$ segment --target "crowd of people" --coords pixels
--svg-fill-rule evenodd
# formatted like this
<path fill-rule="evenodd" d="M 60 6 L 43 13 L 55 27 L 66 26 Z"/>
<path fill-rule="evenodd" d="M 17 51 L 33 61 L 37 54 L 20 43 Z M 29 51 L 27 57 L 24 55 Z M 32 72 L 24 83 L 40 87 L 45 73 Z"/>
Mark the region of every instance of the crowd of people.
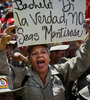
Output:
<path fill-rule="evenodd" d="M 61 43 L 44 44 L 28 46 L 18 47 L 17 44 L 17 36 L 15 31 L 16 27 L 14 23 L 14 18 L 13 14 L 12 1 L 10 0 L 0 0 L 0 100 L 90 100 L 90 66 L 90 16 L 90 0 L 86 0 L 86 13 L 85 11 L 86 19 L 85 21 L 86 23 L 87 38 L 84 40 L 80 40 L 71 42 Z"/>

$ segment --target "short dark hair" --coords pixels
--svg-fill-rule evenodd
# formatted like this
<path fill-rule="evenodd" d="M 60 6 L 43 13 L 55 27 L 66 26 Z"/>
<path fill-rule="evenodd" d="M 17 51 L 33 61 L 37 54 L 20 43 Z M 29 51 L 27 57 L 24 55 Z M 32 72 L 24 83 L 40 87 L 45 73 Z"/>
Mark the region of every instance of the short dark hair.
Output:
<path fill-rule="evenodd" d="M 49 52 L 49 48 L 47 44 L 36 44 L 38 45 L 34 45 L 28 46 L 27 50 L 28 58 L 30 58 L 31 49 L 35 46 L 40 45 L 45 46 L 47 51 Z"/>

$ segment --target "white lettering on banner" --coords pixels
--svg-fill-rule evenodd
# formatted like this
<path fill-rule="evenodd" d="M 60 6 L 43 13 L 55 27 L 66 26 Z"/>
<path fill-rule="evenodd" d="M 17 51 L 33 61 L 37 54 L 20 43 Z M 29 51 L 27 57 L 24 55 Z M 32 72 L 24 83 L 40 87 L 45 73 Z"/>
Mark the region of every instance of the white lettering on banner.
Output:
<path fill-rule="evenodd" d="M 59 42 L 72 41 L 82 39 L 85 37 L 85 33 L 86 33 L 84 28 L 83 27 L 83 22 L 85 18 L 85 14 L 86 2 L 85 0 L 12 0 L 13 2 L 13 8 L 15 20 L 15 24 L 19 27 L 17 28 L 18 42 L 18 46 L 23 46 L 30 45 L 39 44 L 55 42 L 61 41 Z"/>

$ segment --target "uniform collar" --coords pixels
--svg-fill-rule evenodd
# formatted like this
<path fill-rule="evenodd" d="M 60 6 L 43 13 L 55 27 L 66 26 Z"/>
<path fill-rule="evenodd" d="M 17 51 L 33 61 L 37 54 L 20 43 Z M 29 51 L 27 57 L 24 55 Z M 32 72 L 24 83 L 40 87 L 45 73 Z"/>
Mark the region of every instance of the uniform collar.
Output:
<path fill-rule="evenodd" d="M 39 76 L 37 74 L 33 69 L 31 66 L 29 69 L 29 71 L 27 75 L 31 77 L 32 79 L 33 77 L 33 81 L 34 80 L 42 87 L 46 86 L 48 83 L 49 85 L 49 83 L 52 79 L 53 77 L 51 76 L 56 75 L 60 73 L 55 69 L 56 68 L 50 65 L 49 66 L 49 71 L 47 75 L 45 85 L 43 85 L 43 83 Z"/>

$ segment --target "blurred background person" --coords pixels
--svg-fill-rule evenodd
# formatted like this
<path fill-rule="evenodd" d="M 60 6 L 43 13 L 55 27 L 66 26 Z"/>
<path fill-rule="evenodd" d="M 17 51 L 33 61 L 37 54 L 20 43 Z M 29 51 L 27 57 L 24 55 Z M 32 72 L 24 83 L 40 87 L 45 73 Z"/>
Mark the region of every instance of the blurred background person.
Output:
<path fill-rule="evenodd" d="M 57 64 L 64 63 L 67 61 L 68 61 L 68 59 L 64 57 L 64 53 L 66 49 L 67 50 L 69 47 L 69 45 L 60 44 L 60 45 L 51 44 L 50 51 L 50 63 L 49 64 L 53 66 L 53 65 Z"/>
<path fill-rule="evenodd" d="M 77 99 L 79 100 L 79 95 L 79 91 L 84 88 L 87 84 L 87 80 L 86 77 L 89 73 L 90 75 L 90 66 L 79 78 L 75 81 L 72 89 L 72 93 L 73 93 L 76 99 L 74 100 L 78 100 Z M 80 46 L 84 43 L 84 40 L 77 40 L 76 43 L 77 46 L 76 55 L 79 55 Z M 83 64 L 83 66 L 84 66 L 84 65 Z"/>

